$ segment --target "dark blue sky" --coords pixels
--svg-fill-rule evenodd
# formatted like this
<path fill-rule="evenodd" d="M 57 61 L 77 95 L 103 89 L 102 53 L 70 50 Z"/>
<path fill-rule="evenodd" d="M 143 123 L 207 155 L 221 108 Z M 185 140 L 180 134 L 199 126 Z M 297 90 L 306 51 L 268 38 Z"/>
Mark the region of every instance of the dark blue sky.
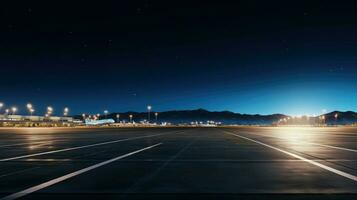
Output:
<path fill-rule="evenodd" d="M 221 1 L 206 3 L 150 1 L 108 1 L 95 4 L 78 2 L 69 4 L 59 1 L 56 3 L 42 2 L 22 4 L 9 4 L 1 7 L 0 58 L 1 73 L 0 84 L 0 100 L 8 106 L 17 105 L 22 113 L 26 111 L 24 105 L 30 101 L 40 113 L 48 105 L 54 106 L 58 113 L 65 106 L 70 107 L 72 113 L 112 111 L 143 111 L 149 103 L 158 111 L 177 109 L 188 109 L 203 108 L 211 110 L 227 110 L 244 113 L 252 113 L 319 114 L 324 108 L 328 111 L 339 110 L 357 110 L 357 66 L 357 25 L 356 3 L 333 3 L 321 1 L 270 2 L 252 1 Z"/>

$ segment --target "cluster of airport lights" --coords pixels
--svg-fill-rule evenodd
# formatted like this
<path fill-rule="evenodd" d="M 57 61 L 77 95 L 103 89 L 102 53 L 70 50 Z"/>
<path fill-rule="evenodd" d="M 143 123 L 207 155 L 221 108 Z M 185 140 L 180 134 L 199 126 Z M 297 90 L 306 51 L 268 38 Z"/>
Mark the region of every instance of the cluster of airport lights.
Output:
<path fill-rule="evenodd" d="M 93 119 L 95 120 L 99 119 L 101 115 L 98 113 L 94 115 L 88 115 L 84 113 L 82 115 L 84 121 L 87 117 L 89 119 Z M 148 121 L 150 121 L 152 106 L 150 105 L 147 106 L 148 117 Z M 108 110 L 104 110 L 103 112 L 104 114 L 106 120 L 108 113 L 109 115 L 109 111 Z M 133 122 L 133 116 L 134 118 L 133 114 L 129 114 L 129 121 L 132 122 Z M 120 121 L 120 114 L 116 114 L 117 123 L 118 122 Z M 155 112 L 154 114 L 155 118 L 156 122 L 158 118 L 158 112 Z"/>
<path fill-rule="evenodd" d="M 14 106 L 10 108 L 7 108 L 4 110 L 6 115 L 11 114 L 11 115 L 15 115 L 18 110 L 18 108 Z M 31 103 L 27 103 L 26 105 L 27 110 L 29 113 L 31 117 L 35 111 L 34 107 Z M 50 117 L 53 113 L 54 110 L 53 107 L 49 106 L 47 107 L 47 111 L 45 115 L 46 117 Z M 64 116 L 68 116 L 69 112 L 69 108 L 65 106 L 63 114 Z M 4 103 L 0 102 L 0 113 L 3 107 L 4 107 Z"/>
<path fill-rule="evenodd" d="M 6 115 L 10 114 L 15 115 L 18 110 L 18 108 L 14 106 L 13 107 L 5 109 L 5 113 Z M 34 106 L 30 103 L 29 103 L 25 105 L 30 115 L 32 116 L 35 111 Z M 47 111 L 45 114 L 46 117 L 50 117 L 53 113 L 54 110 L 53 107 L 49 106 L 47 107 Z M 147 109 L 148 117 L 148 121 L 150 121 L 152 106 L 148 104 Z M 88 118 L 92 118 L 96 120 L 99 119 L 100 115 L 99 113 L 95 115 L 89 115 L 88 114 Z M 63 116 L 68 116 L 69 112 L 69 108 L 67 107 L 65 107 L 63 111 Z M 5 104 L 1 102 L 0 102 L 0 113 Z M 131 113 L 129 116 L 130 122 L 132 122 L 134 116 Z M 105 119 L 109 113 L 109 111 L 108 110 L 104 110 Z M 156 111 L 154 114 L 156 120 L 157 122 L 158 114 Z M 119 122 L 120 119 L 120 114 L 117 114 L 116 117 Z M 83 113 L 82 116 L 85 119 L 87 116 L 87 115 Z"/>
<path fill-rule="evenodd" d="M 309 120 L 311 118 L 316 118 L 316 115 L 310 116 L 311 115 L 306 115 L 304 116 L 298 116 L 288 117 L 280 119 L 279 118 L 279 122 L 288 122 L 289 120 L 302 119 L 306 118 L 306 120 Z M 325 121 L 326 119 L 325 115 L 320 115 L 322 116 L 318 116 L 318 119 L 321 121 Z M 336 114 L 334 116 L 335 120 L 337 120 L 339 116 L 338 113 L 334 113 Z"/>

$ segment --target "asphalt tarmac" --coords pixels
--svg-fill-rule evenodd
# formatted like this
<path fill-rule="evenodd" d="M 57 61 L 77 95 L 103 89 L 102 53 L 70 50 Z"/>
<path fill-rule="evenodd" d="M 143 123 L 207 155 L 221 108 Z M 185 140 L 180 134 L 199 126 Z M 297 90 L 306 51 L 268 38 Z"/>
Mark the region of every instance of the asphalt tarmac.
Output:
<path fill-rule="evenodd" d="M 335 127 L 325 128 L 303 127 L 234 127 L 230 128 L 0 128 L 0 199 L 114 199 L 357 199 L 357 128 Z"/>

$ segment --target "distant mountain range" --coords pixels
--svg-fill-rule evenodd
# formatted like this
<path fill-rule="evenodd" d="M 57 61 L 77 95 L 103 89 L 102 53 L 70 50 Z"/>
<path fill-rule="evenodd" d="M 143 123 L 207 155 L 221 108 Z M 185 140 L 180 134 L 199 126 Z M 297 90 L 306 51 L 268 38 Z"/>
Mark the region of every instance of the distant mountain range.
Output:
<path fill-rule="evenodd" d="M 280 114 L 264 115 L 253 115 L 236 113 L 228 111 L 219 111 L 221 112 L 213 111 L 208 111 L 204 109 L 197 109 L 195 110 L 178 110 L 170 111 L 158 112 L 158 122 L 170 122 L 174 124 L 179 124 L 195 122 L 202 122 L 204 123 L 208 121 L 222 122 L 224 124 L 231 124 L 254 125 L 269 125 L 283 118 L 288 116 Z M 133 120 L 137 122 L 148 118 L 148 112 L 126 112 L 124 113 L 112 113 L 107 115 L 108 118 L 116 119 L 117 114 L 121 115 L 120 116 L 120 120 L 124 120 L 129 121 L 129 115 L 133 115 Z M 156 120 L 154 112 L 152 112 L 150 116 L 152 121 Z M 81 116 L 74 116 L 77 118 L 81 118 Z"/>
<path fill-rule="evenodd" d="M 280 114 L 263 115 L 255 114 L 257 115 L 235 113 L 228 111 L 208 111 L 204 109 L 197 109 L 195 110 L 178 110 L 159 112 L 157 120 L 159 122 L 170 122 L 174 124 L 181 124 L 195 122 L 204 122 L 211 121 L 220 122 L 224 124 L 257 125 L 270 125 L 282 119 L 291 116 Z M 348 124 L 357 123 L 357 113 L 351 111 L 343 112 L 337 111 L 325 114 L 326 122 L 328 124 Z M 107 118 L 111 118 L 117 120 L 116 116 L 119 114 L 121 120 L 129 121 L 129 115 L 133 115 L 133 120 L 137 122 L 148 119 L 148 112 L 128 112 L 120 113 L 112 113 L 107 115 Z M 156 121 L 154 112 L 151 112 L 151 121 Z M 73 116 L 78 119 L 82 119 L 82 116 Z M 337 120 L 335 117 L 336 113 L 338 115 Z M 104 118 L 103 114 L 100 118 Z"/>
<path fill-rule="evenodd" d="M 325 114 L 326 122 L 328 124 L 336 124 L 343 125 L 357 123 L 357 113 L 355 112 L 349 111 L 343 112 L 339 111 L 335 111 L 333 112 L 332 112 Z M 335 118 L 335 116 L 337 113 L 337 118 Z"/>

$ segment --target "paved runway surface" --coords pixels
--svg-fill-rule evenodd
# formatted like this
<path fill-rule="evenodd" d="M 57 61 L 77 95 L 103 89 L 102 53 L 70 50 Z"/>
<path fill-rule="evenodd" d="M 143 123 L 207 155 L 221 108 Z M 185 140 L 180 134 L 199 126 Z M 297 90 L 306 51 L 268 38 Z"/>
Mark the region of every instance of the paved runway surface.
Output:
<path fill-rule="evenodd" d="M 350 199 L 357 198 L 357 128 L 312 128 L 242 127 L 240 128 L 100 128 L 38 128 L 0 129 L 0 199 L 100 199 L 237 199 Z"/>

